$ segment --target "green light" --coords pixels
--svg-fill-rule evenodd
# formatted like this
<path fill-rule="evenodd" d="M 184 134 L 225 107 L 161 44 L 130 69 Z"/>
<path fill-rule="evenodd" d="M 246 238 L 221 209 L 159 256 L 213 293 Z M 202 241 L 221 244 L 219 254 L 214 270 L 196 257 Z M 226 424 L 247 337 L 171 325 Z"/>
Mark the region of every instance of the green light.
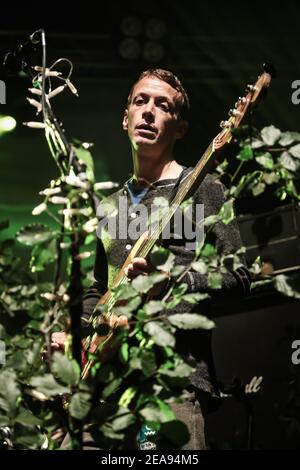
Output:
<path fill-rule="evenodd" d="M 4 133 L 12 131 L 16 126 L 16 121 L 13 117 L 0 115 L 0 135 L 4 134 Z"/>

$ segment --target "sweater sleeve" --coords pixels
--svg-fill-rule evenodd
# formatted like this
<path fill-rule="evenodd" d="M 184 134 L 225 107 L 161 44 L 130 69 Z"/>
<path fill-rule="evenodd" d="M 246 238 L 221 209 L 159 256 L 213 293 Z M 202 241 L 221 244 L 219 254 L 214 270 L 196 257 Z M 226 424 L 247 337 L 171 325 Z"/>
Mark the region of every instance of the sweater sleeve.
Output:
<path fill-rule="evenodd" d="M 227 272 L 222 275 L 222 288 L 219 290 L 211 290 L 208 286 L 208 275 L 201 274 L 192 269 L 187 272 L 182 281 L 188 284 L 188 292 L 209 292 L 215 297 L 221 295 L 234 294 L 242 298 L 250 293 L 251 276 L 246 266 L 244 256 L 240 254 L 240 258 L 242 265 L 236 270 L 231 272 Z M 242 245 L 240 234 L 235 218 L 232 222 L 227 225 L 220 221 L 215 224 L 209 235 L 208 241 L 214 245 L 220 255 L 224 255 L 236 252 Z M 219 213 L 220 209 L 225 201 L 224 186 L 210 175 L 208 175 L 198 189 L 194 197 L 195 203 L 200 202 L 204 203 L 204 217 Z"/>

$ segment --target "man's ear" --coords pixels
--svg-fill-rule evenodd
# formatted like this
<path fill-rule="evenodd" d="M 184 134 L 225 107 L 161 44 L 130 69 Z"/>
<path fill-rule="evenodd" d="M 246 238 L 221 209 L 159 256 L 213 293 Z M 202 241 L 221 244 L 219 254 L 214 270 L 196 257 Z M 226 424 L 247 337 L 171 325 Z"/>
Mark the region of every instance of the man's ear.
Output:
<path fill-rule="evenodd" d="M 128 129 L 128 109 L 125 109 L 123 119 L 122 126 L 124 131 L 127 131 Z"/>
<path fill-rule="evenodd" d="M 188 129 L 189 126 L 187 121 L 185 120 L 180 120 L 179 122 L 178 120 L 177 126 L 176 139 L 178 140 L 184 137 L 185 134 L 187 133 Z"/>

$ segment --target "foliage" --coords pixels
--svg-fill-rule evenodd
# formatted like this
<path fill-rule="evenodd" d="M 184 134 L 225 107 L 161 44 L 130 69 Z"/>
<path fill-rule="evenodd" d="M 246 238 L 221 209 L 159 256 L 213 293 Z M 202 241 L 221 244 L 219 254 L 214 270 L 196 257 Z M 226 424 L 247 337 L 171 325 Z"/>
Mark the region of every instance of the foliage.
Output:
<path fill-rule="evenodd" d="M 53 232 L 46 226 L 37 223 L 23 228 L 16 236 L 16 240 L 3 240 L 0 245 L 0 337 L 6 349 L 6 359 L 0 370 L 0 427 L 9 434 L 4 436 L 1 446 L 16 449 L 57 449 L 66 432 L 70 432 L 72 448 L 80 447 L 80 430 L 93 419 L 93 432 L 103 449 L 123 449 L 125 435 L 144 424 L 159 430 L 170 443 L 180 448 L 188 438 L 183 425 L 176 421 L 170 405 L 183 399 L 195 363 L 179 355 L 176 349 L 177 330 L 212 329 L 216 325 L 206 315 L 205 301 L 210 297 L 209 293 L 187 293 L 187 285 L 181 282 L 187 270 L 192 269 L 207 277 L 210 293 L 222 287 L 222 274 L 240 267 L 243 250 L 221 257 L 214 246 L 206 239 L 199 245 L 189 266 L 175 266 L 173 255 L 160 246 L 152 251 L 152 261 L 159 271 L 147 277 L 139 276 L 129 285 L 120 285 L 113 290 L 114 313 L 128 316 L 130 328 L 115 330 L 115 340 L 119 342 L 115 354 L 109 362 L 100 361 L 101 350 L 87 357 L 94 362 L 88 380 L 82 380 L 79 364 L 72 358 L 70 334 L 65 353 L 49 351 L 50 335 L 56 331 L 69 330 L 69 302 L 70 251 L 75 235 L 81 249 L 78 257 L 82 262 L 84 285 L 90 284 L 97 222 L 91 204 L 91 196 L 94 192 L 94 178 L 90 177 L 89 184 L 82 182 L 72 173 L 53 182 L 42 193 L 44 199 L 32 212 L 37 215 L 45 210 L 57 222 L 58 230 Z M 219 214 L 207 218 L 204 223 L 207 233 L 218 223 L 230 224 L 233 220 L 235 199 L 250 191 L 255 197 L 265 191 L 266 187 L 274 185 L 276 197 L 282 200 L 288 197 L 299 200 L 298 181 L 300 154 L 300 134 L 284 132 L 270 126 L 254 134 L 243 128 L 237 137 L 240 143 L 239 159 L 240 167 L 231 178 L 232 184 Z M 148 291 L 164 277 L 160 273 L 167 265 L 173 279 L 163 298 L 147 300 Z M 283 275 L 271 280 L 281 293 L 299 298 L 299 282 Z M 54 273 L 58 262 L 58 253 L 63 253 L 65 273 L 55 285 L 44 281 L 43 275 L 48 272 Z M 16 242 L 32 250 L 28 268 L 15 254 Z M 183 300 L 191 304 L 192 313 L 171 314 L 172 309 Z M 99 333 L 103 327 L 96 316 L 87 334 Z M 237 178 L 242 166 L 255 163 L 251 171 Z M 217 168 L 222 177 L 226 172 L 226 163 Z M 107 308 L 102 308 L 102 316 L 108 315 Z M 172 433 L 169 429 L 180 429 L 180 433 Z M 260 271 L 257 263 L 252 271 Z M 3 230 L 7 225 L 4 221 L 0 226 Z"/>

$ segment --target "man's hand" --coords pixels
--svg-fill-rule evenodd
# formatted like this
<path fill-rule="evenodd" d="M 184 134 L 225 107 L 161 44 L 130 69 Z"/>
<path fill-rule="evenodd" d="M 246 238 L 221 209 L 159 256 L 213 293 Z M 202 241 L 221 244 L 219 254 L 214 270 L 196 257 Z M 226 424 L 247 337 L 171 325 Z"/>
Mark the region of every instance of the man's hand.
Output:
<path fill-rule="evenodd" d="M 109 326 L 111 331 L 106 337 L 102 337 L 99 345 L 95 345 L 96 349 L 101 348 L 101 351 L 99 355 L 101 362 L 106 362 L 116 353 L 119 348 L 120 344 L 119 339 L 115 335 L 113 331 L 120 327 L 125 328 L 129 328 L 128 322 L 128 318 L 124 315 L 117 316 L 113 314 L 108 317 L 102 317 L 101 323 L 105 324 Z M 64 351 L 65 347 L 66 337 L 66 332 L 56 332 L 51 335 L 51 351 Z M 95 349 L 92 346 L 91 350 Z"/>
<path fill-rule="evenodd" d="M 155 271 L 155 268 L 151 262 L 144 258 L 138 257 L 133 258 L 132 262 L 128 264 L 127 268 L 125 268 L 125 273 L 127 277 L 130 281 L 137 277 L 139 275 L 146 275 L 146 276 Z M 150 290 L 148 294 L 152 297 L 157 297 L 162 294 L 165 290 L 169 280 L 170 280 L 171 276 L 169 272 L 165 272 L 166 279 L 157 284 Z"/>
<path fill-rule="evenodd" d="M 51 347 L 52 351 L 64 351 L 65 348 L 66 334 L 65 332 L 56 332 L 51 335 Z"/>
<path fill-rule="evenodd" d="M 99 356 L 98 356 L 101 362 L 104 363 L 110 360 L 116 353 L 119 349 L 120 345 L 120 338 L 115 334 L 118 328 L 122 328 L 129 329 L 128 318 L 127 316 L 123 315 L 118 316 L 118 315 L 111 314 L 109 317 L 101 316 L 100 323 L 107 325 L 111 329 L 107 336 L 99 337 L 99 335 L 96 341 L 98 343 L 90 346 L 90 351 L 95 353 L 94 348 L 95 345 L 98 350 Z"/>

